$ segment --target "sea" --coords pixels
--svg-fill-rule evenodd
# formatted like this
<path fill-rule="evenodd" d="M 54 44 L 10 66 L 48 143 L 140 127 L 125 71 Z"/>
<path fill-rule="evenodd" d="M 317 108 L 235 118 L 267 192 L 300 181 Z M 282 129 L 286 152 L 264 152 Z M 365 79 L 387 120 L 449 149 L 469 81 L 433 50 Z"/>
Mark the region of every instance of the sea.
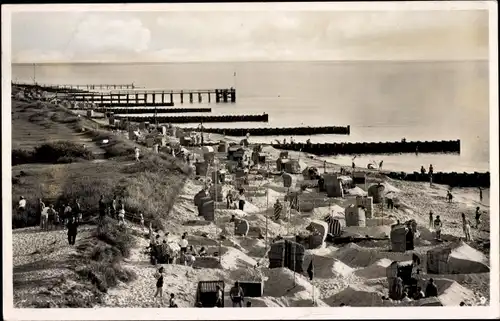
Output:
<path fill-rule="evenodd" d="M 351 126 L 351 135 L 277 136 L 252 136 L 250 141 L 266 143 L 285 139 L 303 143 L 309 138 L 313 143 L 328 142 L 372 142 L 401 141 L 402 137 L 408 141 L 461 140 L 461 154 L 424 154 L 358 155 L 355 159 L 356 165 L 362 167 L 374 162 L 384 161 L 384 169 L 412 172 L 432 164 L 435 171 L 478 172 L 489 171 L 489 70 L 487 61 L 420 62 L 368 61 L 337 61 L 333 62 L 234 62 L 133 64 L 12 64 L 12 81 L 33 82 L 33 77 L 40 84 L 121 84 L 132 83 L 146 89 L 174 90 L 209 89 L 235 87 L 237 94 L 237 103 L 208 103 L 206 96 L 203 103 L 194 102 L 192 107 L 211 107 L 213 115 L 232 114 L 239 115 L 268 113 L 269 123 L 204 123 L 205 127 L 241 128 L 258 127 L 329 126 Z M 354 156 L 323 157 L 328 161 L 349 166 Z M 176 107 L 182 106 L 178 96 L 173 99 Z M 185 97 L 183 107 L 190 107 L 189 99 Z M 195 127 L 199 124 L 180 124 L 181 127 Z"/>

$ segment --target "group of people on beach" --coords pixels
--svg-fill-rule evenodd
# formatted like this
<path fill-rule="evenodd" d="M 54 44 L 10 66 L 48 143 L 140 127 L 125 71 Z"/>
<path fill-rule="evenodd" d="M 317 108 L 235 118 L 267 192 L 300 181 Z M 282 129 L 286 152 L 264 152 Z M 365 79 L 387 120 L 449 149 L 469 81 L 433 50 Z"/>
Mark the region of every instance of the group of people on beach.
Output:
<path fill-rule="evenodd" d="M 436 239 L 441 241 L 441 232 L 443 224 L 438 214 L 434 220 L 433 211 L 429 211 L 429 228 L 433 228 L 436 233 Z M 461 213 L 462 230 L 464 234 L 464 238 L 466 242 L 473 241 L 471 234 L 471 227 L 472 225 L 470 219 L 467 218 L 465 213 Z M 474 228 L 479 229 L 481 222 L 481 215 L 482 215 L 479 205 L 475 212 L 475 220 L 476 224 Z"/>
<path fill-rule="evenodd" d="M 62 205 L 59 211 L 55 209 L 54 204 L 46 205 L 41 198 L 39 198 L 37 208 L 37 218 L 41 230 L 47 231 L 55 229 L 62 229 L 66 226 L 68 233 L 68 241 L 69 245 L 74 245 L 78 231 L 78 225 L 83 221 L 83 215 L 81 206 L 78 199 L 74 200 L 73 206 L 71 206 L 71 202 L 67 202 Z M 27 210 L 27 202 L 23 195 L 21 196 L 18 205 L 18 211 L 24 214 Z"/>

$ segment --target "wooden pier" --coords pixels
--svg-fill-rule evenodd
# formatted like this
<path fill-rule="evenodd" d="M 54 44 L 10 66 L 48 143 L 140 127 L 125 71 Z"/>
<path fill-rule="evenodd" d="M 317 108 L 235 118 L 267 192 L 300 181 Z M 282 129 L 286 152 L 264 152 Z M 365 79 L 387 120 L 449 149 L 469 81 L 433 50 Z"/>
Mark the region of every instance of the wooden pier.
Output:
<path fill-rule="evenodd" d="M 81 93 L 73 93 L 67 98 L 74 101 L 84 101 L 104 104 L 106 103 L 118 106 L 123 103 L 127 104 L 134 103 L 138 106 L 144 106 L 144 103 L 151 102 L 153 106 L 160 102 L 163 106 L 167 103 L 174 104 L 174 97 L 178 96 L 182 105 L 185 101 L 191 103 L 202 103 L 205 98 L 207 102 L 224 103 L 236 103 L 236 91 L 233 87 L 229 89 L 212 89 L 190 90 L 145 90 L 123 91 L 113 91 L 106 93 L 91 92 Z"/>
<path fill-rule="evenodd" d="M 49 89 L 56 90 L 60 89 L 64 91 L 75 89 L 78 90 L 88 90 L 86 91 L 95 90 L 103 90 L 132 89 L 139 88 L 133 84 L 74 84 L 67 85 L 46 84 L 42 84 L 38 83 L 34 84 L 21 83 L 17 82 L 12 82 L 12 85 L 23 86 L 31 86 L 35 85 L 41 87 L 45 89 Z"/>

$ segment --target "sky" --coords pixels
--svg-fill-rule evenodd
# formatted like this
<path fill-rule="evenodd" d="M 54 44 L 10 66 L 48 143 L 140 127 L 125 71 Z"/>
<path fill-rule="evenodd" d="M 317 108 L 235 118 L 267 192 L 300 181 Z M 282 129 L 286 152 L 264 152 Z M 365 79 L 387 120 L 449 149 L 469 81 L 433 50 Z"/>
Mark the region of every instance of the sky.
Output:
<path fill-rule="evenodd" d="M 237 11 L 161 11 L 139 12 L 135 11 L 95 12 L 56 11 L 32 12 L 13 12 L 11 18 L 11 55 L 13 63 L 78 62 L 172 62 L 195 61 L 330 60 L 475 60 L 488 58 L 488 10 L 382 11 L 255 11 L 241 10 Z"/>

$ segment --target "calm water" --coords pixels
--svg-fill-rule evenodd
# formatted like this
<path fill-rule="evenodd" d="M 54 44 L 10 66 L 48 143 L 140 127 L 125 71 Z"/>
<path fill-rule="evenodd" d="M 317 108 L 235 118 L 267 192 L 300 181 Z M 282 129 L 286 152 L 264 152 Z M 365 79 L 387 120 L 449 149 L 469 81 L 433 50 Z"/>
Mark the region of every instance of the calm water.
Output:
<path fill-rule="evenodd" d="M 94 64 L 86 65 L 36 65 L 36 78 L 38 82 L 56 84 L 121 83 L 131 83 L 148 88 L 179 89 L 228 88 L 232 86 L 237 89 L 237 104 L 212 104 L 212 114 L 259 114 L 266 112 L 270 117 L 270 123 L 240 123 L 206 124 L 207 127 L 265 127 L 351 125 L 351 136 L 326 135 L 294 137 L 295 141 L 305 141 L 308 137 L 314 142 L 398 141 L 404 137 L 408 140 L 439 140 L 462 139 L 462 155 L 376 155 L 358 156 L 356 162 L 358 166 L 366 166 L 367 162 L 384 160 L 384 168 L 398 170 L 413 171 L 432 163 L 436 171 L 489 171 L 489 114 L 488 63 L 484 62 L 292 62 L 283 63 L 267 62 L 253 63 L 204 63 L 125 65 Z M 13 80 L 32 81 L 33 65 L 13 65 Z M 350 164 L 351 156 L 328 158 L 339 163 Z M 279 137 L 253 137 L 254 141 L 269 142 Z M 186 96 L 184 106 L 190 105 Z M 176 107 L 181 106 L 177 96 Z"/>

